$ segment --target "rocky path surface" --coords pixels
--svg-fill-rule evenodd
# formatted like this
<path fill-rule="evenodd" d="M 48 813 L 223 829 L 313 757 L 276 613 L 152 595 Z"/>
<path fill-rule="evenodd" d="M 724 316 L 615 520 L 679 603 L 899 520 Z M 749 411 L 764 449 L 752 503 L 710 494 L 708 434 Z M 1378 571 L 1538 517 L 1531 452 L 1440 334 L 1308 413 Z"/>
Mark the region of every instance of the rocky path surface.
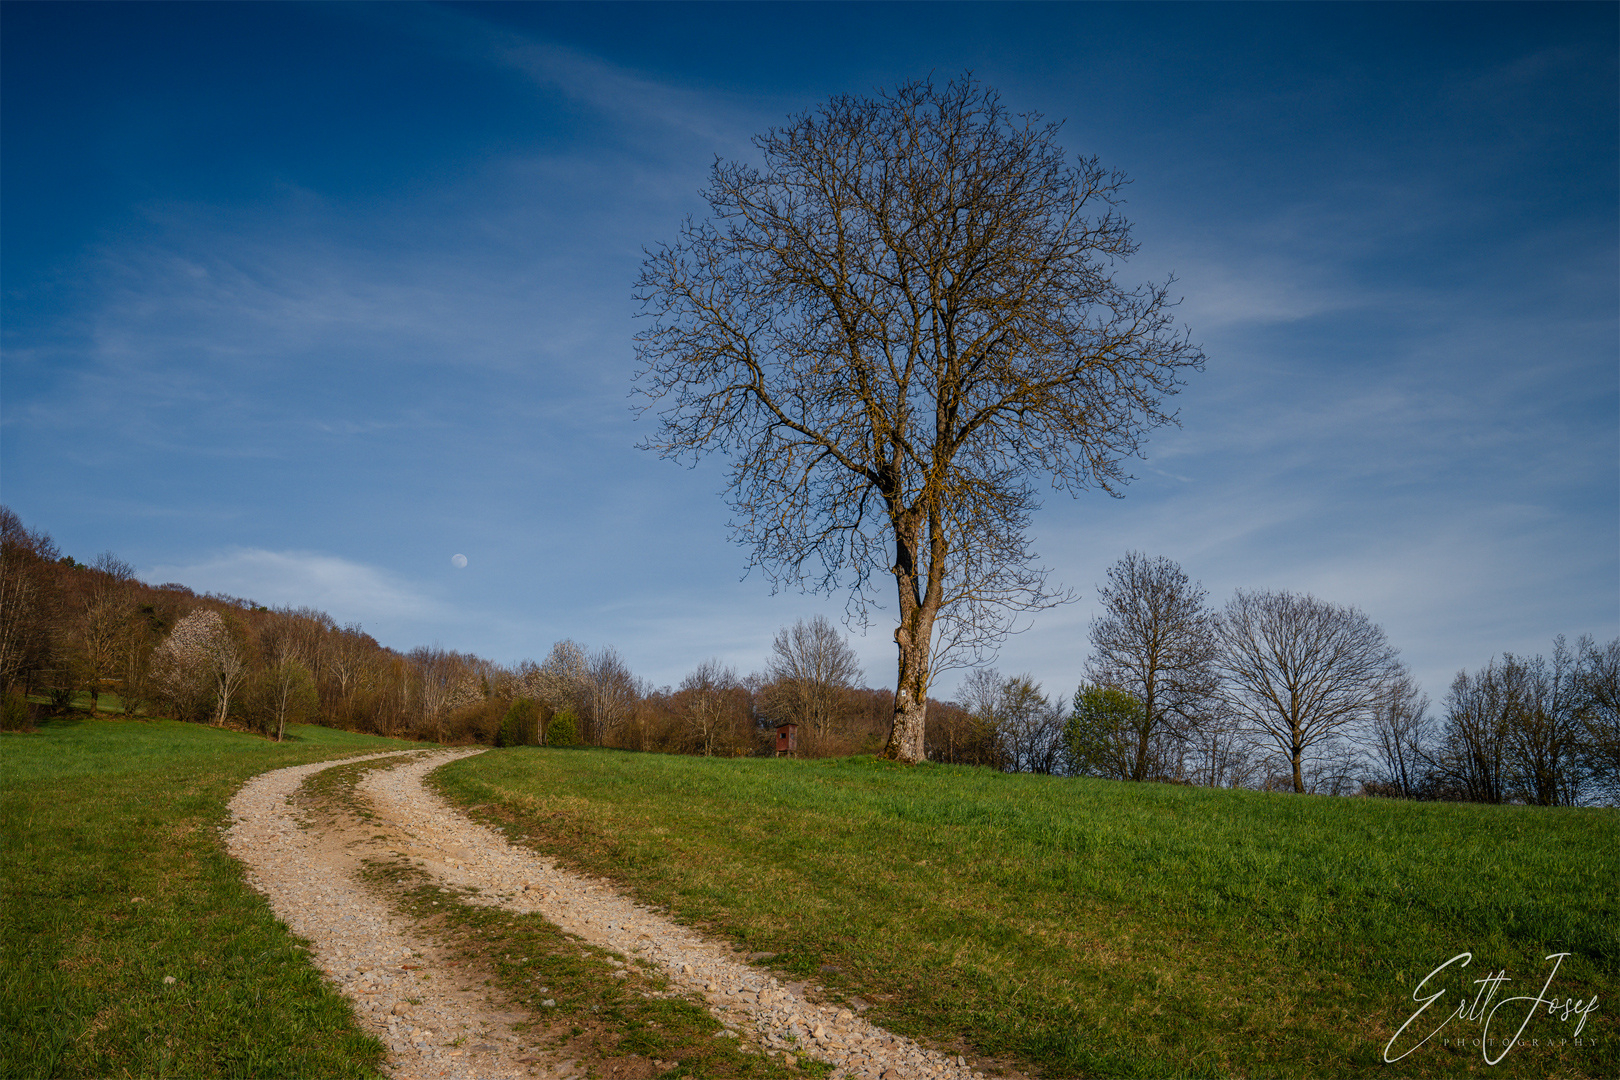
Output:
<path fill-rule="evenodd" d="M 562 1060 L 511 1027 L 532 1019 L 527 1013 L 509 1012 L 469 987 L 432 942 L 414 938 L 409 922 L 363 888 L 356 871 L 368 853 L 398 852 L 451 888 L 479 889 L 473 901 L 517 912 L 535 912 L 590 943 L 661 964 L 676 989 L 707 1001 L 731 1037 L 746 1039 L 774 1056 L 807 1055 L 833 1064 L 833 1077 L 896 1080 L 982 1077 L 963 1060 L 926 1049 L 866 1022 L 849 1009 L 809 1001 L 804 983 L 788 983 L 744 961 L 730 947 L 710 941 L 619 895 L 605 883 L 567 871 L 463 815 L 422 785 L 430 770 L 479 750 L 415 752 L 405 765 L 371 771 L 356 788 L 378 817 L 372 846 L 329 830 L 312 829 L 288 799 L 313 772 L 366 759 L 352 758 L 273 771 L 250 780 L 232 802 L 228 849 L 249 868 L 249 882 L 268 896 L 278 917 L 312 943 L 318 966 L 355 1002 L 360 1021 L 389 1046 L 388 1072 L 398 1078 L 568 1077 L 585 1075 L 589 1062 Z"/>

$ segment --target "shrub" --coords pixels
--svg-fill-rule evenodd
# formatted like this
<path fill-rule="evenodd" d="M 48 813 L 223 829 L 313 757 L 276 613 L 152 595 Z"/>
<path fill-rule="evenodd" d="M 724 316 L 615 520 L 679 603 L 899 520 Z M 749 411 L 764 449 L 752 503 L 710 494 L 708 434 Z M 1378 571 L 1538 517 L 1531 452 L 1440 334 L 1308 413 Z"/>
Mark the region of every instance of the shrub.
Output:
<path fill-rule="evenodd" d="M 579 740 L 577 719 L 571 709 L 566 708 L 554 715 L 547 727 L 545 737 L 546 746 L 575 746 Z"/>
<path fill-rule="evenodd" d="M 539 706 L 534 700 L 519 698 L 512 702 L 501 722 L 495 741 L 497 747 L 524 745 L 533 745 L 538 742 Z"/>
<path fill-rule="evenodd" d="M 447 743 L 456 744 L 472 742 L 496 745 L 499 731 L 503 723 L 504 703 L 496 697 L 465 705 L 454 710 L 443 722 L 441 740 Z"/>
<path fill-rule="evenodd" d="M 0 730 L 9 731 L 30 731 L 34 730 L 33 717 L 33 709 L 22 695 L 15 693 L 8 693 L 4 695 L 3 706 L 0 710 Z"/>

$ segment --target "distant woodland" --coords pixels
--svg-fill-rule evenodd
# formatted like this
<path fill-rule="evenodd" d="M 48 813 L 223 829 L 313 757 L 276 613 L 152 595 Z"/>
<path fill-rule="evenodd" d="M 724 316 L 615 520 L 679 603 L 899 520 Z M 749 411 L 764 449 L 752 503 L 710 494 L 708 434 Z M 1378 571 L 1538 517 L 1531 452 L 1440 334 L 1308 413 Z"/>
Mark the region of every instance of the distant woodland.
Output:
<path fill-rule="evenodd" d="M 703 663 L 676 687 L 654 687 L 634 674 L 612 646 L 589 650 L 567 639 L 556 642 L 542 661 L 506 666 L 466 652 L 424 647 L 402 652 L 383 646 L 356 625 L 339 626 L 327 613 L 310 608 L 270 608 L 240 597 L 198 593 L 180 583 L 146 584 L 110 552 L 87 565 L 61 552 L 47 533 L 28 530 L 13 511 L 0 507 L 0 682 L 7 695 L 6 727 L 24 727 L 42 715 L 72 711 L 165 717 L 249 729 L 275 737 L 289 724 L 311 723 L 363 732 L 444 742 L 585 744 L 651 751 L 736 756 L 774 752 L 776 722 L 795 719 L 798 750 L 806 756 L 844 755 L 881 749 L 893 711 L 892 692 L 859 687 L 860 669 L 843 638 L 823 619 L 786 629 L 766 673 L 741 674 L 716 660 Z M 961 739 L 967 727 L 964 711 L 948 703 L 929 702 L 940 740 Z"/>
<path fill-rule="evenodd" d="M 1172 561 L 1130 553 L 1109 571 L 1083 672 L 1072 698 L 1051 698 L 1031 679 L 980 667 L 968 673 L 955 702 L 927 701 L 926 748 L 930 760 L 1005 770 L 1326 794 L 1558 805 L 1620 803 L 1620 642 L 1556 641 L 1550 657 L 1503 654 L 1457 675 L 1437 711 L 1417 687 L 1378 627 L 1360 612 L 1302 595 L 1241 591 L 1218 612 Z M 26 730 L 44 716 L 74 713 L 173 718 L 282 736 L 291 723 L 450 743 L 585 745 L 670 753 L 744 757 L 774 753 L 778 723 L 797 723 L 797 753 L 814 758 L 881 751 L 894 716 L 893 691 L 871 688 L 844 636 L 822 617 L 781 628 L 762 671 L 741 673 L 717 660 L 704 661 L 675 687 L 655 687 L 636 675 L 614 648 L 557 640 L 543 658 L 507 666 L 471 654 L 425 646 L 401 653 L 313 608 L 270 608 L 240 597 L 198 593 L 180 583 L 147 584 L 111 552 L 84 565 L 0 506 L 0 676 L 6 729 Z"/>

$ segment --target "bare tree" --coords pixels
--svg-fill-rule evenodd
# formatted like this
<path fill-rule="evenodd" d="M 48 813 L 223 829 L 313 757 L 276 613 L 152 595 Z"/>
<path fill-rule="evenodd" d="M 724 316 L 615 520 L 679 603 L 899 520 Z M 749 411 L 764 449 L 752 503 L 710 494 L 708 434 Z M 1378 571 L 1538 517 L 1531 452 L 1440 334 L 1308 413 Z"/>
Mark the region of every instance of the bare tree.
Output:
<path fill-rule="evenodd" d="M 916 81 L 874 98 L 839 97 L 755 139 L 763 166 L 716 161 L 706 193 L 713 219 L 686 223 L 677 242 L 649 251 L 636 290 L 650 324 L 638 337 L 639 386 L 662 425 L 643 445 L 681 461 L 719 450 L 732 458 L 730 489 L 735 533 L 775 585 L 849 592 L 851 616 L 865 623 L 885 577 L 898 595 L 897 684 L 887 756 L 910 763 L 923 759 L 926 698 L 936 671 L 977 658 L 1011 629 L 1018 613 L 1055 602 L 1026 537 L 1041 478 L 1072 494 L 1096 486 L 1115 495 L 1129 479 L 1122 467 L 1152 428 L 1173 420 L 1163 401 L 1205 357 L 1174 327 L 1167 285 L 1123 286 L 1111 275 L 1137 248 L 1117 207 L 1125 178 L 1090 159 L 1067 162 L 1053 123 L 1008 112 L 995 92 L 965 76 L 944 87 Z"/>
<path fill-rule="evenodd" d="M 265 666 L 260 677 L 260 693 L 266 732 L 273 732 L 277 742 L 283 741 L 287 724 L 307 721 L 318 707 L 318 696 L 308 660 L 315 646 L 303 618 L 285 612 L 260 635 Z"/>
<path fill-rule="evenodd" d="M 420 723 L 433 731 L 435 740 L 442 741 L 448 736 L 445 721 L 450 714 L 485 699 L 478 659 L 435 645 L 431 647 L 418 647 L 408 654 Z"/>
<path fill-rule="evenodd" d="M 10 692 L 15 685 L 27 686 L 38 671 L 52 662 L 52 624 L 57 613 L 49 583 L 48 566 L 60 553 L 48 534 L 28 531 L 14 511 L 0 505 L 0 691 Z"/>
<path fill-rule="evenodd" d="M 588 658 L 584 675 L 585 720 L 588 726 L 587 741 L 602 746 L 613 738 L 619 729 L 633 714 L 638 696 L 637 682 L 622 658 L 612 646 L 603 646 Z"/>
<path fill-rule="evenodd" d="M 844 726 L 849 706 L 849 693 L 864 675 L 856 654 L 828 618 L 818 615 L 781 629 L 774 639 L 766 673 L 769 684 L 764 690 L 764 713 L 776 722 L 791 721 L 803 727 L 802 735 L 815 751 Z"/>
<path fill-rule="evenodd" d="M 1042 693 L 1040 685 L 1027 675 L 1003 677 L 994 669 L 977 668 L 964 679 L 961 691 L 964 706 L 975 720 L 992 734 L 996 755 L 996 767 L 1008 771 L 1049 774 L 1058 771 L 1065 754 L 1065 703 L 1061 698 L 1053 703 Z"/>
<path fill-rule="evenodd" d="M 1086 667 L 1093 681 L 1125 691 L 1141 704 L 1135 714 L 1130 770 L 1124 779 L 1140 781 L 1171 771 L 1152 761 L 1151 749 L 1159 736 L 1182 740 L 1209 710 L 1219 681 L 1215 666 L 1219 651 L 1214 632 L 1215 615 L 1204 607 L 1205 589 L 1190 581 L 1176 562 L 1164 557 L 1150 558 L 1138 552 L 1129 552 L 1108 571 L 1108 583 L 1097 590 L 1104 613 L 1091 622 L 1092 655 Z"/>
<path fill-rule="evenodd" d="M 716 658 L 705 661 L 681 682 L 679 689 L 683 702 L 683 710 L 695 747 L 705 756 L 712 756 L 716 749 L 725 739 L 740 688 L 735 670 Z"/>
<path fill-rule="evenodd" d="M 134 569 L 111 552 L 103 552 L 94 565 L 94 574 L 83 596 L 74 636 L 76 648 L 90 696 L 90 714 L 96 717 L 101 689 L 115 681 L 123 648 L 128 638 L 127 623 L 132 610 L 131 587 L 135 580 Z"/>
<path fill-rule="evenodd" d="M 1576 713 L 1576 658 L 1561 635 L 1555 640 L 1553 658 L 1503 656 L 1502 671 L 1511 705 L 1509 730 L 1509 756 L 1514 796 L 1527 803 L 1541 806 L 1574 805 L 1581 801 L 1582 778 L 1578 751 L 1580 728 Z"/>
<path fill-rule="evenodd" d="M 1186 751 L 1185 778 L 1196 784 L 1212 787 L 1257 787 L 1263 764 L 1254 734 L 1223 698 L 1215 701 L 1211 710 L 1188 732 L 1185 741 Z"/>
<path fill-rule="evenodd" d="M 1445 699 L 1445 724 L 1432 767 L 1428 794 L 1434 797 L 1458 798 L 1485 803 L 1501 803 L 1506 799 L 1509 785 L 1508 740 L 1513 706 L 1493 662 L 1471 676 L 1465 669 L 1456 675 Z"/>
<path fill-rule="evenodd" d="M 1428 714 L 1430 702 L 1405 667 L 1400 664 L 1378 692 L 1373 702 L 1367 741 L 1374 759 L 1378 783 L 1385 786 L 1386 793 L 1412 799 L 1419 795 L 1425 770 L 1433 750 L 1433 724 Z"/>
<path fill-rule="evenodd" d="M 1432 761 L 1432 795 L 1490 803 L 1517 801 L 1539 805 L 1570 805 L 1581 801 L 1586 780 L 1581 690 L 1576 658 L 1560 636 L 1551 661 L 1541 656 L 1527 658 L 1505 653 L 1474 673 L 1459 672 L 1446 699 L 1446 721 Z"/>
<path fill-rule="evenodd" d="M 1359 610 L 1292 593 L 1238 590 L 1218 622 L 1222 651 L 1220 660 L 1234 710 L 1270 741 L 1291 766 L 1293 791 L 1306 792 L 1303 764 L 1308 753 L 1331 750 L 1342 735 L 1369 715 L 1380 690 L 1396 673 L 1397 652 L 1388 642 L 1384 631 Z"/>
<path fill-rule="evenodd" d="M 375 667 L 371 662 L 377 648 L 375 641 L 363 633 L 360 623 L 351 623 L 326 635 L 320 646 L 320 668 L 324 676 L 324 682 L 332 687 L 335 705 L 344 705 L 375 676 Z"/>
<path fill-rule="evenodd" d="M 1580 665 L 1576 679 L 1576 712 L 1581 728 L 1581 750 L 1583 770 L 1596 791 L 1612 805 L 1620 804 L 1620 637 L 1599 646 L 1588 636 L 1579 641 Z"/>

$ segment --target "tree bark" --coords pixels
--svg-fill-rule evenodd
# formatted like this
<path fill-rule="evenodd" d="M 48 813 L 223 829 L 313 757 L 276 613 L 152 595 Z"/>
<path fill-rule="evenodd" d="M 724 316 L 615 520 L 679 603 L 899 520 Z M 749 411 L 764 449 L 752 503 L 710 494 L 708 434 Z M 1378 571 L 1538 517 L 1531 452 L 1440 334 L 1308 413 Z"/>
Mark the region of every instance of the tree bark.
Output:
<path fill-rule="evenodd" d="M 885 751 L 884 757 L 907 764 L 916 764 L 925 759 L 924 739 L 925 729 L 926 703 L 915 700 L 910 690 L 903 687 L 896 696 L 894 719 L 888 746 Z"/>
<path fill-rule="evenodd" d="M 894 716 L 889 739 L 883 757 L 911 765 L 925 760 L 925 735 L 926 705 L 931 673 L 932 632 L 939 605 L 939 579 L 942 562 L 941 542 L 937 529 L 930 530 L 933 534 L 927 571 L 921 569 L 918 558 L 922 513 L 915 507 L 899 513 L 891 512 L 896 536 L 896 558 L 893 572 L 897 583 L 900 620 L 894 636 L 899 651 Z M 890 506 L 899 501 L 891 497 Z"/>

